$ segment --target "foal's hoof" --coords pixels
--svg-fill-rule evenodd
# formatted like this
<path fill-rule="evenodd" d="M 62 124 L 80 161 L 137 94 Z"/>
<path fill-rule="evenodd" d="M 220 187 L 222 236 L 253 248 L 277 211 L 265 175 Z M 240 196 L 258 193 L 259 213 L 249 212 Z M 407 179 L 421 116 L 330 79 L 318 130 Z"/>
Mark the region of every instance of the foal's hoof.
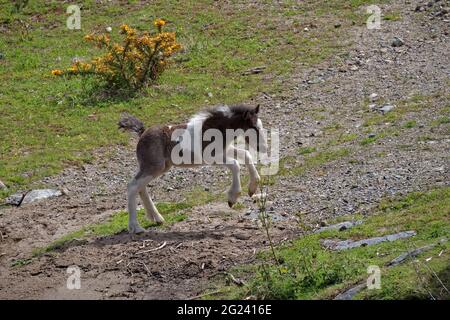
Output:
<path fill-rule="evenodd" d="M 145 233 L 146 231 L 145 229 L 138 225 L 130 225 L 128 228 L 130 234 L 136 234 Z"/>
<path fill-rule="evenodd" d="M 256 192 L 258 188 L 258 185 L 260 178 L 258 178 L 254 181 L 249 183 L 248 188 L 248 193 L 249 197 L 252 197 Z"/>
<path fill-rule="evenodd" d="M 240 190 L 236 192 L 229 191 L 228 194 L 228 204 L 230 208 L 237 202 L 240 195 L 241 195 L 241 191 Z"/>
<path fill-rule="evenodd" d="M 158 214 L 154 216 L 154 222 L 159 225 L 161 225 L 165 223 L 165 220 L 162 215 Z"/>

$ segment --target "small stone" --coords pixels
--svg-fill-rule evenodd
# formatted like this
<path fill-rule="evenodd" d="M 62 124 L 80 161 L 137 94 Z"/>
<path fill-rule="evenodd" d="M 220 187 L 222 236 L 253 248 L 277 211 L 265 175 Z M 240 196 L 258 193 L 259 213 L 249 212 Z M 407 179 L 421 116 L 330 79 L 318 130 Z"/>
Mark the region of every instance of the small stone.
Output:
<path fill-rule="evenodd" d="M 239 240 L 246 240 L 250 239 L 250 235 L 241 233 L 237 233 L 239 234 L 235 234 L 234 237 Z"/>
<path fill-rule="evenodd" d="M 339 28 L 343 25 L 341 23 L 337 23 L 334 25 L 335 28 Z"/>
<path fill-rule="evenodd" d="M 415 12 L 421 12 L 425 10 L 425 9 L 422 5 L 418 5 L 417 7 L 416 5 Z"/>
<path fill-rule="evenodd" d="M 404 41 L 400 38 L 398 37 L 394 37 L 394 39 L 391 44 L 394 47 L 399 47 L 404 45 Z"/>
<path fill-rule="evenodd" d="M 107 31 L 105 32 L 111 33 L 112 32 L 112 28 L 111 27 L 107 27 L 105 30 Z"/>
<path fill-rule="evenodd" d="M 380 111 L 384 114 L 389 112 L 393 110 L 396 107 L 393 105 L 388 104 L 384 105 L 384 106 L 380 108 Z"/>
<path fill-rule="evenodd" d="M 212 98 L 213 96 L 214 95 L 210 92 L 207 93 L 209 94 L 207 94 L 209 98 Z"/>
<path fill-rule="evenodd" d="M 327 226 L 326 224 L 324 225 L 323 226 L 321 221 L 321 228 L 316 231 L 315 232 L 315 233 L 319 233 L 324 231 L 333 230 L 343 231 L 359 225 L 363 223 L 362 219 L 357 221 L 347 221 L 339 223 L 332 225 Z"/>
<path fill-rule="evenodd" d="M 368 136 L 368 138 L 375 138 L 376 136 L 376 134 L 374 133 L 369 133 Z"/>
<path fill-rule="evenodd" d="M 70 192 L 69 191 L 67 188 L 63 188 L 61 191 L 63 195 L 69 195 Z"/>
<path fill-rule="evenodd" d="M 76 64 L 77 63 L 82 62 L 83 58 L 76 56 L 71 59 L 72 64 Z"/>
<path fill-rule="evenodd" d="M 174 189 L 175 188 L 169 187 L 167 187 L 166 191 L 173 191 Z"/>
<path fill-rule="evenodd" d="M 369 104 L 368 109 L 369 107 L 369 110 L 373 111 L 374 110 L 378 107 L 377 106 L 376 104 Z"/>
<path fill-rule="evenodd" d="M 211 189 L 208 187 L 204 187 L 204 191 L 209 191 Z"/>
<path fill-rule="evenodd" d="M 6 185 L 0 180 L 0 190 L 7 189 Z"/>
<path fill-rule="evenodd" d="M 372 93 L 370 96 L 370 100 L 373 102 L 377 100 L 378 98 L 378 94 L 376 93 Z"/>

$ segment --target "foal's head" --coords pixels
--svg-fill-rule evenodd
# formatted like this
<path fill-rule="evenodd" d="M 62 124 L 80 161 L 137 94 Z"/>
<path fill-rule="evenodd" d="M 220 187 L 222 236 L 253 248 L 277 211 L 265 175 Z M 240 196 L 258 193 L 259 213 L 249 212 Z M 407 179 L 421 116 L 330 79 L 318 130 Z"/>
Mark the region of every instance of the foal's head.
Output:
<path fill-rule="evenodd" d="M 237 117 L 239 118 L 240 128 L 249 133 L 245 135 L 245 141 L 250 147 L 258 152 L 262 152 L 263 153 L 267 152 L 267 142 L 264 128 L 261 120 L 259 117 L 260 106 L 258 104 L 256 107 L 250 106 L 234 106 L 230 107 L 231 112 Z M 251 137 L 256 137 L 253 139 L 249 138 Z"/>

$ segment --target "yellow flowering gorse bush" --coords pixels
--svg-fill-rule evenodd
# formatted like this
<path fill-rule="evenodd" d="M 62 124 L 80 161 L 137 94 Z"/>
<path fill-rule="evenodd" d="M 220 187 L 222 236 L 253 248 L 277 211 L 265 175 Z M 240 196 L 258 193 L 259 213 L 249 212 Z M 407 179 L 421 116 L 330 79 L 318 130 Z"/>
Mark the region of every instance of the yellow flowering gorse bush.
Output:
<path fill-rule="evenodd" d="M 175 32 L 163 32 L 162 28 L 167 22 L 162 19 L 158 19 L 153 22 L 157 29 L 156 33 L 143 32 L 140 34 L 134 29 L 125 24 L 120 27 L 120 33 L 124 38 L 122 43 L 113 43 L 110 38 L 109 34 L 97 35 L 86 35 L 84 40 L 94 43 L 99 49 L 106 49 L 106 53 L 99 57 L 93 59 L 88 63 L 77 61 L 69 68 L 65 70 L 52 70 L 52 74 L 56 76 L 67 75 L 93 75 L 101 77 L 105 80 L 113 87 L 127 88 L 136 90 L 151 82 L 155 81 L 168 65 L 170 57 L 182 48 L 180 44 L 176 42 L 176 36 Z"/>

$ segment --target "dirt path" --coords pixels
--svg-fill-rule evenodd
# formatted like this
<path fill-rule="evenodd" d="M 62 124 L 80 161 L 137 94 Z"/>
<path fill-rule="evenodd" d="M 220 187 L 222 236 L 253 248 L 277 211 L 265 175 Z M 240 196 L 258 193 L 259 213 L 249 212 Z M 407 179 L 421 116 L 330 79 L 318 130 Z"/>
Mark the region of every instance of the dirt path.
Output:
<path fill-rule="evenodd" d="M 449 27 L 445 15 L 432 18 L 434 7 L 422 12 L 414 12 L 419 1 L 405 5 L 403 1 L 393 1 L 381 9 L 396 10 L 402 18 L 398 21 L 384 21 L 381 30 L 370 30 L 356 26 L 348 36 L 351 47 L 346 52 L 312 68 L 299 67 L 297 72 L 286 82 L 284 91 L 276 97 L 263 94 L 255 99 L 263 106 L 265 127 L 279 127 L 281 131 L 281 158 L 288 159 L 284 173 L 270 189 L 271 212 L 283 218 L 274 223 L 273 234 L 277 243 L 302 233 L 297 221 L 312 226 L 336 216 L 360 212 L 367 213 L 381 198 L 448 184 L 450 176 L 448 165 L 448 124 L 439 125 L 441 119 L 448 114 L 450 63 Z M 266 238 L 247 212 L 256 210 L 256 205 L 244 196 L 242 210 L 230 210 L 223 201 L 195 207 L 189 214 L 189 218 L 164 229 L 152 229 L 146 235 L 132 236 L 125 233 L 72 243 L 61 250 L 44 255 L 21 267 L 11 267 L 14 261 L 28 258 L 34 248 L 45 246 L 58 238 L 87 224 L 101 221 L 126 206 L 125 184 L 135 171 L 134 142 L 130 147 L 99 151 L 99 155 L 93 163 L 80 168 L 69 169 L 60 175 L 41 182 L 49 187 L 67 188 L 70 192 L 66 196 L 17 208 L 0 209 L 0 229 L 3 235 L 0 245 L 0 298 L 100 298 L 167 299 L 190 298 L 200 293 L 211 278 L 222 274 L 232 266 L 252 261 L 256 252 L 267 247 Z M 206 188 L 213 193 L 225 192 L 222 181 L 229 178 L 228 172 L 215 168 L 203 168 L 199 170 L 174 170 L 155 183 L 152 192 L 156 201 L 181 201 L 184 193 L 197 187 Z M 67 267 L 72 265 L 80 266 L 82 287 L 79 291 L 66 289 Z M 320 164 L 303 171 L 295 169 L 308 162 L 307 156 L 298 153 L 304 147 L 314 147 L 318 155 L 327 155 L 331 158 L 315 157 Z M 388 103 L 396 106 L 392 112 L 382 115 L 377 108 Z M 394 48 L 390 45 L 395 36 L 404 40 L 404 46 Z M 370 95 L 377 93 L 376 101 L 370 102 Z M 163 246 L 159 250 L 142 252 Z"/>

